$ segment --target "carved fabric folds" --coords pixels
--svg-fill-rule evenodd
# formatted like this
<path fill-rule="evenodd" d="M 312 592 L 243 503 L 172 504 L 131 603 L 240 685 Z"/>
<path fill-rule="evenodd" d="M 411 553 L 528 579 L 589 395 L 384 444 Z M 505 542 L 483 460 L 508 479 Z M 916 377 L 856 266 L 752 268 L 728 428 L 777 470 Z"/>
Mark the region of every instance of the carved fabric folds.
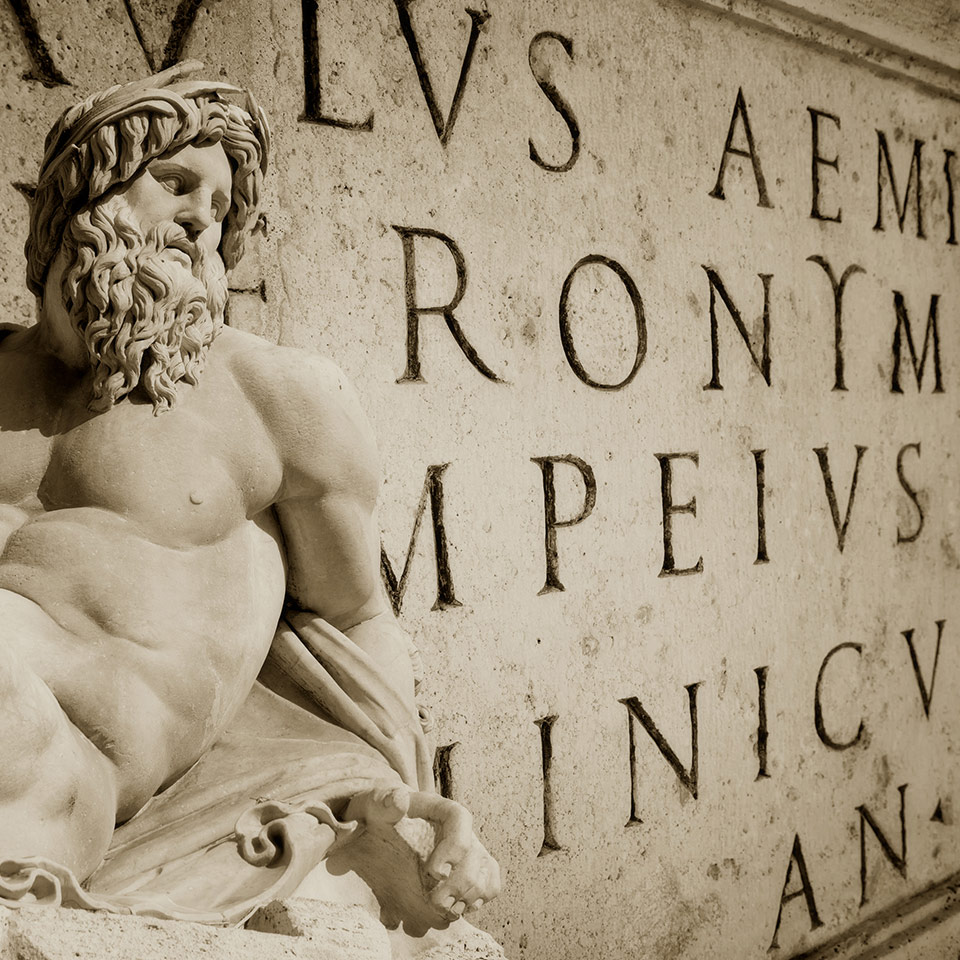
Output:
<path fill-rule="evenodd" d="M 344 634 L 307 612 L 286 611 L 257 683 L 222 737 L 187 772 L 117 830 L 103 863 L 82 885 L 68 869 L 39 857 L 0 861 L 0 904 L 12 907 L 41 903 L 226 925 L 240 923 L 261 904 L 290 895 L 323 858 L 357 832 L 357 824 L 338 819 L 351 796 L 382 785 L 403 783 L 415 790 L 433 790 L 431 759 L 419 722 L 393 690 L 380 667 Z"/>

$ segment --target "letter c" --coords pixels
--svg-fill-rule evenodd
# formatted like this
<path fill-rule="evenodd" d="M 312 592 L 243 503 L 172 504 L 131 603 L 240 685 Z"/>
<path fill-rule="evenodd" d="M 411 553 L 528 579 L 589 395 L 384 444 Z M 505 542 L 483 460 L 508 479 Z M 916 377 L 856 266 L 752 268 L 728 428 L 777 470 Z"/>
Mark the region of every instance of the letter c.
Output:
<path fill-rule="evenodd" d="M 839 751 L 852 747 L 859 742 L 864 732 L 864 724 L 862 718 L 855 736 L 849 741 L 839 741 L 832 738 L 825 730 L 821 704 L 821 688 L 824 675 L 828 664 L 835 654 L 845 649 L 853 649 L 862 657 L 862 647 L 859 643 L 845 642 L 836 646 L 827 653 L 823 660 L 819 670 L 815 689 L 814 720 L 817 733 L 820 739 L 828 748 Z"/>

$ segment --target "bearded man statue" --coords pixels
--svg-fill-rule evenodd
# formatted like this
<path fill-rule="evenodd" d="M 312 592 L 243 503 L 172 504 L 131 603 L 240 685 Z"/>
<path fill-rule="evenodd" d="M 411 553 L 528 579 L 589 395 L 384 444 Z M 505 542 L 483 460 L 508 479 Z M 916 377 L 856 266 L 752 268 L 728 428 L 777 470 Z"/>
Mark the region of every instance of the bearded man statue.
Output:
<path fill-rule="evenodd" d="M 228 84 L 193 79 L 199 64 L 185 63 L 143 81 L 112 87 L 67 110 L 47 138 L 26 248 L 29 288 L 39 297 L 38 323 L 3 331 L 0 352 L 0 728 L 0 904 L 44 903 L 223 924 L 238 923 L 271 899 L 324 888 L 332 873 L 356 875 L 388 924 L 416 932 L 445 928 L 499 892 L 498 868 L 474 836 L 468 811 L 433 792 L 431 757 L 415 700 L 417 654 L 388 606 L 379 577 L 379 540 L 374 511 L 378 480 L 372 436 L 351 389 L 333 363 L 224 327 L 227 276 L 259 222 L 258 205 L 269 152 L 267 121 L 250 95 Z"/>

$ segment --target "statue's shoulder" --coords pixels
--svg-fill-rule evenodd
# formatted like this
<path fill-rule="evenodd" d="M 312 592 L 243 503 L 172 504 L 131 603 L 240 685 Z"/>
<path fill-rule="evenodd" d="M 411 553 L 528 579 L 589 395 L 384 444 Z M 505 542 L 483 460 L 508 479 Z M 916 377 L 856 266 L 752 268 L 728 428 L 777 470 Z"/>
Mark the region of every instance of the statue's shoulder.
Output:
<path fill-rule="evenodd" d="M 219 335 L 211 355 L 219 365 L 226 368 L 244 393 L 255 403 L 287 403 L 301 400 L 312 406 L 338 401 L 346 384 L 345 376 L 338 366 L 330 359 L 312 351 L 274 344 L 254 335 L 225 326 Z"/>
<path fill-rule="evenodd" d="M 313 351 L 276 345 L 250 334 L 224 327 L 209 356 L 224 367 L 257 413 L 287 464 L 309 473 L 315 472 L 308 461 L 333 444 L 344 454 L 340 461 L 348 473 L 379 475 L 373 432 L 362 410 L 359 398 L 345 375 L 334 361 Z"/>

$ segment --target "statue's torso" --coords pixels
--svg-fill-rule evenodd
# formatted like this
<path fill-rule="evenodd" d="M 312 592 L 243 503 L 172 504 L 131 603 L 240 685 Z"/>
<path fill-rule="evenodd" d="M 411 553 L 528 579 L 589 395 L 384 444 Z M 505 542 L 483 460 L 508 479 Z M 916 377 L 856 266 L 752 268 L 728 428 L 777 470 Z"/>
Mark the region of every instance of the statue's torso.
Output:
<path fill-rule="evenodd" d="M 132 814 L 157 788 L 184 771 L 217 736 L 250 689 L 270 645 L 286 589 L 279 530 L 270 508 L 282 480 L 279 459 L 251 404 L 233 378 L 216 343 L 199 387 L 181 386 L 179 404 L 156 418 L 150 404 L 125 400 L 103 415 L 91 416 L 84 411 L 88 387 L 76 382 L 64 393 L 62 367 L 40 355 L 0 349 L 0 638 L 11 645 L 49 685 L 72 721 L 118 764 L 123 785 L 120 816 Z"/>

